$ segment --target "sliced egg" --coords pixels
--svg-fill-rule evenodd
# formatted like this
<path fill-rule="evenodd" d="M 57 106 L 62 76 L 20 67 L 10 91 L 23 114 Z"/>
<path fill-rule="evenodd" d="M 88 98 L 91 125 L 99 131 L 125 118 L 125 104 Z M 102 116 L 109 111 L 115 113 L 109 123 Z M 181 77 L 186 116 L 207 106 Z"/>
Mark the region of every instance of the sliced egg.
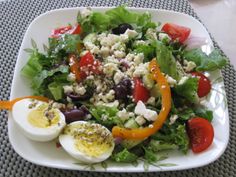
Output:
<path fill-rule="evenodd" d="M 82 121 L 76 121 L 66 126 L 63 132 L 59 137 L 59 139 L 60 143 L 65 150 L 66 151 L 73 157 L 79 160 L 80 161 L 87 163 L 97 163 L 105 160 L 111 155 L 115 145 L 113 137 L 110 131 L 105 127 L 99 124 Z"/>
<path fill-rule="evenodd" d="M 14 121 L 15 121 L 18 126 L 23 132 L 25 136 L 32 140 L 39 141 L 43 142 L 52 140 L 56 138 L 60 133 L 63 128 L 66 124 L 65 122 L 65 118 L 62 112 L 58 109 L 52 108 L 48 103 L 36 100 L 28 99 L 24 99 L 15 103 L 12 109 L 12 113 Z"/>

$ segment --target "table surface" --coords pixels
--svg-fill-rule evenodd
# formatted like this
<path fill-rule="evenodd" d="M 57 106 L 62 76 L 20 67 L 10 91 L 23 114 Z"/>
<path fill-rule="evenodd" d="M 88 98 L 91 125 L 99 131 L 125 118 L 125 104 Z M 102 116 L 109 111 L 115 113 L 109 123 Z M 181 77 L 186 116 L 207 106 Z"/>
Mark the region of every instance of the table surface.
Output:
<path fill-rule="evenodd" d="M 236 58 L 235 60 L 236 52 L 236 37 L 235 33 L 236 29 L 236 0 L 189 0 L 193 8 L 214 38 L 224 52 L 229 58 L 231 62 L 234 66 L 235 69 L 236 67 Z"/>

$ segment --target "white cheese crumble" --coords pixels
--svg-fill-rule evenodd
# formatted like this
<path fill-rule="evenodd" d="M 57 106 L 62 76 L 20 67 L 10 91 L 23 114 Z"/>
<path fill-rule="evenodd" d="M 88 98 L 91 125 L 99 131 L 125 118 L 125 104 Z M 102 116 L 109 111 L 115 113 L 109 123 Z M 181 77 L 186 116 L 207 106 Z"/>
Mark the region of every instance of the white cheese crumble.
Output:
<path fill-rule="evenodd" d="M 154 111 L 150 109 L 146 108 L 145 104 L 141 101 L 138 101 L 137 106 L 136 104 L 135 111 L 134 109 L 135 114 L 143 116 L 143 117 L 149 121 L 155 121 L 157 117 L 157 113 Z"/>
<path fill-rule="evenodd" d="M 133 38 L 137 36 L 139 34 L 134 30 L 127 29 L 124 34 L 128 36 L 129 38 Z"/>
<path fill-rule="evenodd" d="M 62 87 L 64 88 L 63 89 L 65 94 L 70 93 L 74 92 L 73 91 L 73 86 L 71 85 L 66 85 Z"/>
<path fill-rule="evenodd" d="M 147 104 L 154 106 L 155 106 L 155 97 L 151 97 L 147 100 Z"/>
<path fill-rule="evenodd" d="M 80 12 L 81 17 L 84 18 L 88 17 L 92 12 L 93 11 L 89 8 L 86 8 L 81 11 Z"/>
<path fill-rule="evenodd" d="M 146 31 L 146 37 L 151 40 L 157 40 L 157 38 L 156 29 L 150 28 Z"/>
<path fill-rule="evenodd" d="M 83 87 L 77 86 L 74 88 L 75 93 L 80 94 L 78 95 L 83 95 L 87 92 L 86 91 L 85 87 L 81 86 Z"/>
<path fill-rule="evenodd" d="M 183 76 L 178 83 L 178 85 L 181 85 L 185 83 L 189 78 L 190 77 L 184 76 Z"/>
<path fill-rule="evenodd" d="M 140 77 L 144 75 L 148 74 L 149 70 L 148 72 L 148 64 L 150 63 L 146 62 L 148 63 L 141 63 L 136 67 L 135 68 L 134 72 L 133 73 L 133 77 Z"/>
<path fill-rule="evenodd" d="M 166 78 L 168 83 L 170 86 L 170 87 L 174 87 L 177 83 L 177 81 L 170 76 L 168 75 L 166 75 L 165 78 Z"/>
<path fill-rule="evenodd" d="M 178 115 L 172 115 L 171 117 L 170 115 L 170 120 L 169 125 L 170 125 L 174 124 L 177 119 L 178 119 Z"/>
<path fill-rule="evenodd" d="M 67 76 L 67 80 L 72 82 L 76 80 L 76 78 L 75 74 L 71 73 Z"/>
<path fill-rule="evenodd" d="M 137 53 L 139 54 L 135 55 L 133 60 L 135 64 L 136 65 L 140 65 L 138 64 L 143 63 L 144 58 L 144 54 L 142 53 Z"/>
<path fill-rule="evenodd" d="M 106 63 L 103 68 L 104 75 L 105 73 L 107 76 L 111 76 L 115 73 L 114 72 L 118 70 L 117 64 L 113 63 Z"/>
<path fill-rule="evenodd" d="M 196 66 L 195 62 L 191 61 L 184 60 L 184 65 L 186 65 L 182 68 L 187 72 L 189 72 L 193 70 Z"/>
<path fill-rule="evenodd" d="M 103 57 L 107 57 L 108 56 L 110 52 L 110 48 L 108 47 L 102 46 L 100 52 L 100 53 Z"/>
<path fill-rule="evenodd" d="M 171 39 L 168 34 L 164 33 L 159 33 L 158 36 L 160 41 L 165 40 L 170 41 Z"/>
<path fill-rule="evenodd" d="M 130 116 L 129 112 L 127 112 L 127 111 L 124 107 L 122 110 L 117 112 L 117 116 L 123 121 L 124 121 L 128 120 Z"/>
<path fill-rule="evenodd" d="M 115 83 L 116 84 L 117 84 L 125 77 L 124 73 L 122 73 L 119 69 L 114 75 L 113 79 Z"/>
<path fill-rule="evenodd" d="M 146 123 L 146 121 L 144 117 L 140 115 L 136 117 L 135 120 L 140 126 L 141 126 Z"/>
<path fill-rule="evenodd" d="M 115 51 L 114 52 L 114 56 L 117 58 L 122 58 L 126 56 L 126 53 L 122 51 L 117 50 Z"/>

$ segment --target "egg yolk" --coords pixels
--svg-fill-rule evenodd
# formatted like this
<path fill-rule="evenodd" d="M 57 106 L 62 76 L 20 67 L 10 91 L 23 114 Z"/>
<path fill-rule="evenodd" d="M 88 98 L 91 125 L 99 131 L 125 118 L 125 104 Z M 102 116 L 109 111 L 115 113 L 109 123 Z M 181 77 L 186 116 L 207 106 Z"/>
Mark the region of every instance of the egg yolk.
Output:
<path fill-rule="evenodd" d="M 70 128 L 70 134 L 72 134 L 75 140 L 74 144 L 76 148 L 77 149 L 81 152 L 89 156 L 94 157 L 98 157 L 110 150 L 113 145 L 113 138 L 111 134 L 108 130 L 101 126 L 97 124 L 78 124 L 80 125 L 72 126 Z"/>
<path fill-rule="evenodd" d="M 51 108 L 50 108 L 48 104 L 41 104 L 35 109 L 29 112 L 28 117 L 28 119 L 29 123 L 35 127 L 42 128 L 46 128 L 53 125 L 58 124 L 59 120 L 60 120 L 60 116 L 58 110 Z"/>

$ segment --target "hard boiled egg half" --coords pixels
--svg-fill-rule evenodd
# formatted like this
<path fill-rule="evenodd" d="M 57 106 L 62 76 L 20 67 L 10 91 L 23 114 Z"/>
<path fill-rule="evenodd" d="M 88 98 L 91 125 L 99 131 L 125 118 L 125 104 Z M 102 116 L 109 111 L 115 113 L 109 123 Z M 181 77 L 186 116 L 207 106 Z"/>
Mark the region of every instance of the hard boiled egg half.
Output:
<path fill-rule="evenodd" d="M 25 136 L 32 140 L 39 141 L 43 142 L 52 140 L 57 137 L 65 125 L 66 125 L 64 116 L 59 109 L 52 108 L 50 104 L 48 103 L 36 100 L 28 99 L 24 99 L 15 103 L 12 109 L 12 113 L 14 121 L 15 121 L 18 126 L 23 132 Z"/>
<path fill-rule="evenodd" d="M 66 126 L 63 132 L 59 137 L 60 144 L 61 144 L 64 149 L 73 157 L 83 162 L 88 163 L 97 163 L 105 160 L 111 155 L 115 145 L 113 137 L 110 131 L 105 127 L 99 124 L 82 121 L 76 121 Z"/>

